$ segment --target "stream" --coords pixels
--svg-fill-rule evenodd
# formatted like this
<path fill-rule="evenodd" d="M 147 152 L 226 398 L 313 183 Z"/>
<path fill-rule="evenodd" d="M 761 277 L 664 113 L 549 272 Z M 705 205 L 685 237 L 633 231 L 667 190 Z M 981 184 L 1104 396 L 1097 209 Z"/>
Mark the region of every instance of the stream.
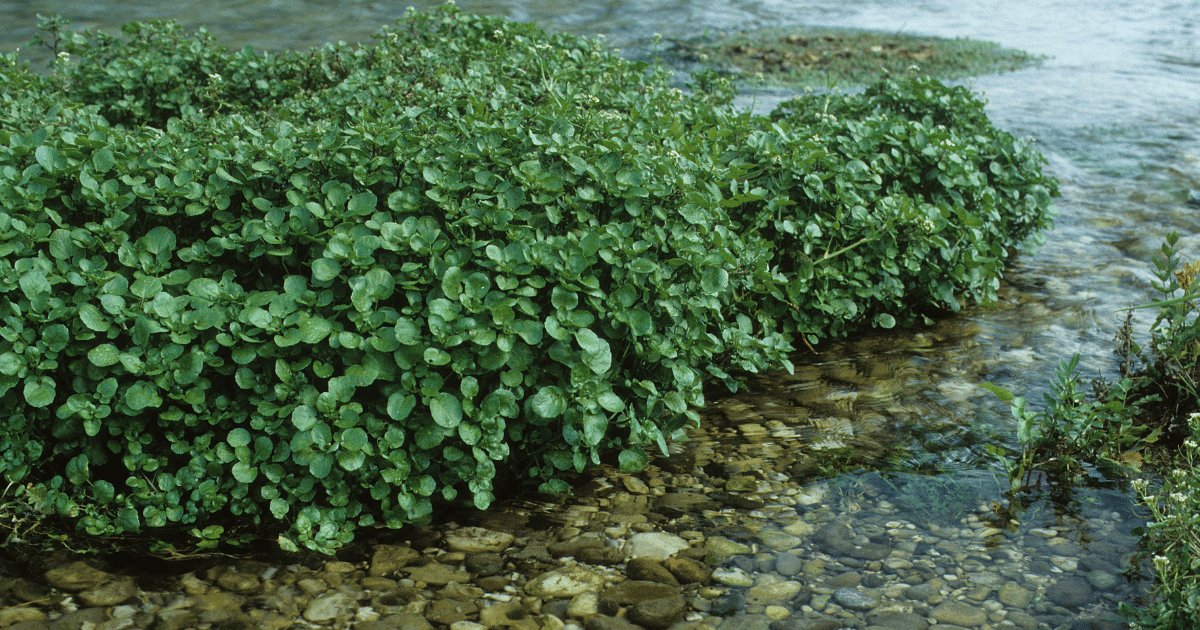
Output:
<path fill-rule="evenodd" d="M 682 447 L 713 480 L 737 486 L 747 471 L 760 470 L 757 489 L 767 505 L 723 510 L 704 526 L 712 537 L 724 527 L 791 531 L 799 523 L 828 523 L 816 507 L 832 508 L 873 541 L 917 528 L 930 540 L 914 535 L 909 561 L 918 565 L 929 551 L 944 587 L 985 588 L 977 602 L 999 598 L 1005 610 L 1018 608 L 1021 593 L 1004 595 L 1005 581 L 1023 591 L 1048 593 L 1059 582 L 1070 582 L 1080 590 L 1029 605 L 1033 623 L 1014 613 L 985 622 L 999 628 L 1089 615 L 1100 620 L 1139 595 L 1141 587 L 1116 578 L 1136 542 L 1130 531 L 1141 523 L 1127 486 L 1098 480 L 1091 486 L 1033 489 L 1021 510 L 1004 509 L 1002 470 L 986 446 L 1016 447 L 1009 409 L 978 383 L 992 382 L 1026 397 L 1037 410 L 1060 362 L 1079 352 L 1084 377 L 1115 375 L 1112 340 L 1124 316 L 1120 309 L 1154 300 L 1151 259 L 1170 231 L 1180 231 L 1183 260 L 1200 258 L 1200 206 L 1187 200 L 1200 186 L 1200 0 L 1134 2 L 1127 0 L 732 0 L 490 0 L 460 1 L 459 7 L 587 36 L 604 33 L 611 45 L 644 54 L 656 32 L 668 39 L 765 26 L 809 25 L 859 28 L 987 40 L 1049 57 L 1041 66 L 964 82 L 989 100 L 987 111 L 995 126 L 1034 139 L 1061 185 L 1056 227 L 1043 246 L 1012 259 L 998 304 L 967 309 L 927 329 L 888 331 L 822 345 L 820 353 L 797 352 L 795 374 L 763 374 L 737 395 L 711 398 L 702 425 Z M 248 44 L 260 49 L 306 48 L 331 40 L 362 41 L 403 12 L 409 2 L 285 0 L 112 1 L 0 1 L 0 50 L 23 46 L 36 34 L 37 14 L 62 13 L 75 28 L 96 27 L 114 32 L 127 20 L 176 18 L 189 30 L 205 25 L 232 50 Z M 822 603 L 820 588 L 807 606 L 868 611 L 838 597 L 846 589 L 832 583 Z M 766 112 L 791 94 L 766 92 L 743 95 L 742 105 Z M 857 453 L 850 473 L 825 476 L 847 452 Z M 1153 313 L 1143 309 L 1133 320 L 1143 339 Z M 760 563 L 734 567 L 752 574 L 764 568 Z"/>

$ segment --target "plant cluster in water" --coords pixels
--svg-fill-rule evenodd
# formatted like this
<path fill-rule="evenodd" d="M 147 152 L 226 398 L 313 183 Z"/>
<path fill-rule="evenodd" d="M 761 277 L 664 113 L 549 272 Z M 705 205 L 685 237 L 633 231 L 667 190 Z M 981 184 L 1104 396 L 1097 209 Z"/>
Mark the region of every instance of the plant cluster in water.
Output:
<path fill-rule="evenodd" d="M 1154 308 L 1157 312 L 1146 346 L 1136 344 L 1130 317 L 1118 333 L 1114 350 L 1120 358 L 1121 377 L 1114 382 L 1095 380 L 1090 393 L 1080 391 L 1077 356 L 1060 364 L 1052 393 L 1045 394 L 1045 410 L 1037 412 L 1028 410 L 1024 399 L 994 385 L 984 385 L 1011 404 L 1023 452 L 1010 458 L 995 448 L 1007 467 L 1013 493 L 1019 493 L 1031 475 L 1047 473 L 1056 477 L 1074 477 L 1090 463 L 1115 476 L 1137 473 L 1143 465 L 1158 473 L 1156 483 L 1151 476 L 1136 479 L 1132 484 L 1152 520 L 1147 527 L 1134 530 L 1142 536 L 1142 549 L 1136 559 L 1148 566 L 1157 582 L 1154 602 L 1140 608 L 1123 602 L 1122 611 L 1137 627 L 1170 630 L 1189 630 L 1200 625 L 1200 486 L 1200 447 L 1196 441 L 1200 431 L 1200 320 L 1197 302 L 1200 297 L 1199 262 L 1183 264 L 1177 253 L 1178 233 L 1171 233 L 1161 248 L 1162 257 L 1153 259 L 1157 281 L 1152 285 L 1164 299 L 1135 308 Z"/>
<path fill-rule="evenodd" d="M 787 367 L 792 346 L 845 334 L 856 328 L 921 323 L 927 313 L 993 298 L 1009 251 L 1047 228 L 1056 184 L 1041 173 L 1042 158 L 1029 144 L 991 126 L 973 94 L 926 78 L 881 82 L 862 95 L 799 98 L 766 117 L 735 110 L 730 82 L 701 73 L 691 94 L 669 87 L 669 71 L 617 58 L 592 42 L 447 8 L 410 13 L 366 46 L 331 45 L 305 53 L 226 52 L 203 30 L 189 36 L 169 21 L 128 24 L 123 38 L 44 25 L 57 56 L 51 75 L 33 74 L 12 53 L 0 59 L 0 414 L 0 472 L 27 509 L 70 519 L 89 534 L 193 532 L 205 546 L 222 537 L 222 523 L 254 523 L 279 532 L 282 546 L 330 551 L 352 539 L 354 528 L 428 520 L 438 498 L 489 506 L 499 478 L 520 477 L 562 492 L 567 474 L 598 463 L 606 452 L 626 471 L 639 468 L 696 417 L 706 380 L 737 387 L 735 374 Z"/>
<path fill-rule="evenodd" d="M 953 39 L 888 32 L 809 27 L 788 29 L 769 27 L 735 34 L 708 35 L 690 40 L 674 41 L 663 53 L 664 59 L 684 66 L 711 67 L 744 80 L 756 79 L 773 86 L 823 88 L 833 83 L 841 86 L 868 85 L 890 75 L 899 76 L 914 72 L 944 81 L 983 74 L 1017 70 L 1040 62 L 1041 58 L 1019 50 L 1003 48 L 996 43 L 962 38 Z"/>

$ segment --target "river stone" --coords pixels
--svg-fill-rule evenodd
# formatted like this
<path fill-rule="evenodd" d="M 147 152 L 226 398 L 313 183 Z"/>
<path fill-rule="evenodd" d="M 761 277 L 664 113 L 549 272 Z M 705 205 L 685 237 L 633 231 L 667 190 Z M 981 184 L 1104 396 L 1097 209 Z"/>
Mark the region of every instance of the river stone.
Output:
<path fill-rule="evenodd" d="M 396 545 L 377 545 L 374 549 L 368 573 L 370 576 L 379 577 L 390 576 L 400 569 L 406 567 L 420 557 L 420 553 L 408 546 Z"/>
<path fill-rule="evenodd" d="M 737 555 L 744 555 L 752 553 L 752 549 L 747 545 L 733 541 L 723 537 L 710 537 L 705 542 L 705 548 L 706 552 L 705 561 L 709 566 L 719 566 L 723 564 L 731 557 Z"/>
<path fill-rule="evenodd" d="M 305 620 L 314 623 L 319 623 L 331 621 L 347 611 L 353 602 L 349 595 L 341 592 L 331 592 L 316 598 L 306 606 L 302 614 Z"/>
<path fill-rule="evenodd" d="M 467 620 L 479 613 L 479 607 L 474 601 L 461 601 L 453 599 L 438 599 L 427 606 L 423 611 L 427 620 L 433 624 L 450 625 L 456 622 Z"/>
<path fill-rule="evenodd" d="M 385 616 L 377 619 L 360 622 L 354 626 L 355 630 L 434 630 L 433 626 L 419 613 L 400 613 Z"/>
<path fill-rule="evenodd" d="M 817 613 L 805 613 L 771 623 L 771 630 L 840 630 L 845 627 L 840 619 Z"/>
<path fill-rule="evenodd" d="M 1046 597 L 1054 603 L 1067 608 L 1074 608 L 1082 606 L 1092 600 L 1093 590 L 1087 580 L 1078 578 L 1058 579 L 1058 581 L 1046 587 Z"/>
<path fill-rule="evenodd" d="M 1086 573 L 1086 578 L 1091 586 L 1098 590 L 1110 590 L 1118 584 L 1118 578 L 1110 572 L 1101 570 L 1094 570 Z"/>
<path fill-rule="evenodd" d="M 585 592 L 598 590 L 603 587 L 606 579 L 598 573 L 579 565 L 574 565 L 553 570 L 540 575 L 526 584 L 525 591 L 530 596 L 549 599 L 560 598 L 570 598 Z"/>
<path fill-rule="evenodd" d="M 717 626 L 716 630 L 770 630 L 773 626 L 772 621 L 763 614 L 744 613 L 740 613 L 732 617 L 725 619 Z"/>
<path fill-rule="evenodd" d="M 662 565 L 677 579 L 680 584 L 686 584 L 697 583 L 706 586 L 711 580 L 713 570 L 703 563 L 690 558 L 672 557 L 663 561 Z"/>
<path fill-rule="evenodd" d="M 611 566 L 625 562 L 626 558 L 624 549 L 617 547 L 606 547 L 597 548 L 586 548 L 581 550 L 576 559 L 586 564 L 606 566 Z"/>
<path fill-rule="evenodd" d="M 687 541 L 675 535 L 663 532 L 645 532 L 635 534 L 629 538 L 625 544 L 626 555 L 631 558 L 642 557 L 656 559 L 665 559 L 682 550 L 688 549 L 690 545 Z"/>
<path fill-rule="evenodd" d="M 602 591 L 598 598 L 598 609 L 601 614 L 616 616 L 620 610 L 644 601 L 669 598 L 681 595 L 679 589 L 664 584 L 644 581 L 628 580 Z"/>
<path fill-rule="evenodd" d="M 46 582 L 53 587 L 62 590 L 74 592 L 86 590 L 112 579 L 112 575 L 92 567 L 81 561 L 77 561 L 70 564 L 49 570 L 44 575 Z"/>
<path fill-rule="evenodd" d="M 448 548 L 452 551 L 460 551 L 466 553 L 502 552 L 510 546 L 515 539 L 514 535 L 504 532 L 498 532 L 479 527 L 464 527 L 445 534 L 445 538 Z"/>
<path fill-rule="evenodd" d="M 884 611 L 886 612 L 876 613 L 871 615 L 869 621 L 872 625 L 890 630 L 926 630 L 929 626 L 928 621 L 923 617 L 915 613 L 898 611 Z"/>
<path fill-rule="evenodd" d="M 499 602 L 480 611 L 479 620 L 480 624 L 487 628 L 509 628 L 513 630 L 539 630 L 539 624 L 530 615 L 529 611 L 518 601 L 510 601 L 508 602 Z"/>
<path fill-rule="evenodd" d="M 1036 630 L 1040 624 L 1033 616 L 1022 610 L 1013 610 L 1006 613 L 1005 620 L 1011 622 L 1024 630 Z"/>
<path fill-rule="evenodd" d="M 78 597 L 86 606 L 95 607 L 114 606 L 123 603 L 137 594 L 138 590 L 136 583 L 132 578 L 122 578 L 109 581 L 95 587 L 79 593 Z"/>
<path fill-rule="evenodd" d="M 786 603 L 799 594 L 803 587 L 802 583 L 795 581 L 785 581 L 774 584 L 757 585 L 749 589 L 746 600 L 751 604 L 763 606 Z"/>
<path fill-rule="evenodd" d="M 588 619 L 584 626 L 585 630 L 644 630 L 623 617 L 615 617 L 603 615 L 597 615 Z"/>
<path fill-rule="evenodd" d="M 671 572 L 658 561 L 647 557 L 636 557 L 629 560 L 626 567 L 626 577 L 632 580 L 651 581 L 679 587 L 679 582 Z"/>
<path fill-rule="evenodd" d="M 646 600 L 635 604 L 628 610 L 626 617 L 632 622 L 652 630 L 664 629 L 681 620 L 686 609 L 686 603 L 682 595 L 676 595 L 669 597 Z"/>
<path fill-rule="evenodd" d="M 987 614 L 983 608 L 974 606 L 958 601 L 948 601 L 939 605 L 930 612 L 931 616 L 940 623 L 965 627 L 969 628 L 982 626 L 987 620 Z"/>
<path fill-rule="evenodd" d="M 46 618 L 46 613 L 38 609 L 24 606 L 10 607 L 0 610 L 0 628 L 5 628 L 20 623 L 27 622 L 31 623 L 40 621 Z"/>
<path fill-rule="evenodd" d="M 856 610 L 870 610 L 878 606 L 882 600 L 882 595 L 879 591 L 871 589 L 860 589 L 841 588 L 834 591 L 833 596 L 833 600 L 839 605 L 845 608 Z"/>
<path fill-rule="evenodd" d="M 832 521 L 817 529 L 813 536 L 814 540 L 825 547 L 836 552 L 848 552 L 854 548 L 853 544 L 850 542 L 853 535 L 852 529 L 847 525 L 839 521 Z"/>
<path fill-rule="evenodd" d="M 1010 581 L 1004 584 L 1000 589 L 998 596 L 999 601 L 1007 607 L 1017 609 L 1023 609 L 1028 607 L 1032 598 L 1032 594 L 1026 589 L 1022 587 L 1015 582 Z"/>
<path fill-rule="evenodd" d="M 892 549 L 888 546 L 871 543 L 867 543 L 862 545 L 848 550 L 848 555 L 855 558 L 870 561 L 882 560 L 891 554 Z"/>
<path fill-rule="evenodd" d="M 800 573 L 803 567 L 803 561 L 796 555 L 789 553 L 784 553 L 777 556 L 775 564 L 775 571 L 779 574 L 786 577 L 793 577 Z"/>
<path fill-rule="evenodd" d="M 572 618 L 579 619 L 585 619 L 599 613 L 599 594 L 594 592 L 587 592 L 574 596 L 570 601 L 567 608 L 567 615 Z"/>
<path fill-rule="evenodd" d="M 599 549 L 604 547 L 604 542 L 600 538 L 592 537 L 577 537 L 572 539 L 551 543 L 547 546 L 547 550 L 554 558 L 571 557 L 577 557 L 582 550 L 589 549 Z"/>
<path fill-rule="evenodd" d="M 748 588 L 754 585 L 753 578 L 743 570 L 739 568 L 721 568 L 714 571 L 712 577 L 717 582 L 728 586 Z"/>
<path fill-rule="evenodd" d="M 486 553 L 469 554 L 464 560 L 464 567 L 471 573 L 481 577 L 493 576 L 500 573 L 503 569 L 504 564 L 503 558 L 499 553 L 485 552 Z"/>
<path fill-rule="evenodd" d="M 416 582 L 423 582 L 429 585 L 441 586 L 453 582 L 466 583 L 470 581 L 470 574 L 454 567 L 436 562 L 424 566 L 408 568 L 409 578 Z"/>
<path fill-rule="evenodd" d="M 798 537 L 781 531 L 770 530 L 766 530 L 759 533 L 759 540 L 761 544 L 772 550 L 779 552 L 785 551 L 796 548 L 802 543 L 802 539 Z"/>
<path fill-rule="evenodd" d="M 229 570 L 218 576 L 216 580 L 217 585 L 226 590 L 231 591 L 236 593 L 249 594 L 257 592 L 261 588 L 261 584 L 259 580 L 256 576 L 247 574 L 236 570 Z"/>

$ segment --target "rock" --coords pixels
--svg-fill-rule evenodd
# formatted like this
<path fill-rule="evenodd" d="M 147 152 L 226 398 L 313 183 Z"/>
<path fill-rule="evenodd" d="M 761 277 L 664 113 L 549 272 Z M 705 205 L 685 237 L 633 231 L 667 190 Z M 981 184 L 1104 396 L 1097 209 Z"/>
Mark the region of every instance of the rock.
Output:
<path fill-rule="evenodd" d="M 372 577 L 368 576 L 361 579 L 358 585 L 365 590 L 372 591 L 387 592 L 395 590 L 397 586 L 396 580 L 380 577 Z"/>
<path fill-rule="evenodd" d="M 459 621 L 467 620 L 475 616 L 480 610 L 474 601 L 460 601 L 452 599 L 440 599 L 430 604 L 424 611 L 426 620 L 434 624 L 449 625 Z"/>
<path fill-rule="evenodd" d="M 151 626 L 152 630 L 184 630 L 190 628 L 194 628 L 199 622 L 199 617 L 189 609 L 170 609 L 159 611 L 155 614 L 154 620 Z"/>
<path fill-rule="evenodd" d="M 675 576 L 658 561 L 644 557 L 637 557 L 629 560 L 626 567 L 626 576 L 631 580 L 635 580 L 656 582 L 679 587 L 679 583 Z"/>
<path fill-rule="evenodd" d="M 1077 608 L 1090 602 L 1093 597 L 1093 589 L 1087 580 L 1078 578 L 1065 578 L 1046 586 L 1046 597 L 1051 601 L 1066 608 Z"/>
<path fill-rule="evenodd" d="M 839 521 L 831 521 L 818 529 L 813 535 L 814 540 L 832 552 L 847 553 L 855 547 L 851 542 L 853 531 L 848 525 Z"/>
<path fill-rule="evenodd" d="M 524 588 L 527 595 L 549 599 L 558 598 L 570 598 L 585 592 L 598 590 L 603 587 L 606 581 L 604 577 L 593 571 L 582 566 L 576 565 L 547 572 L 528 582 Z"/>
<path fill-rule="evenodd" d="M 779 552 L 785 551 L 796 548 L 802 543 L 802 539 L 796 536 L 781 531 L 771 530 L 764 530 L 758 536 L 760 543 L 770 549 Z"/>
<path fill-rule="evenodd" d="M 247 574 L 236 570 L 229 570 L 217 577 L 216 581 L 217 585 L 226 590 L 237 593 L 246 594 L 250 594 L 258 592 L 261 588 L 261 584 L 259 580 L 256 576 Z"/>
<path fill-rule="evenodd" d="M 478 576 L 484 577 L 498 574 L 503 570 L 504 564 L 503 558 L 499 553 L 484 552 L 486 553 L 471 554 L 466 557 L 464 563 L 466 570 Z"/>
<path fill-rule="evenodd" d="M 776 556 L 775 571 L 781 575 L 787 577 L 792 577 L 798 575 L 801 571 L 803 567 L 803 562 L 798 555 L 788 553 L 784 553 Z"/>
<path fill-rule="evenodd" d="M 714 571 L 712 575 L 712 579 L 717 582 L 729 586 L 747 588 L 753 586 L 754 582 L 752 577 L 740 568 L 722 568 Z"/>
<path fill-rule="evenodd" d="M 1005 621 L 1010 621 L 1018 627 L 1024 630 L 1035 630 L 1039 625 L 1039 621 L 1026 612 L 1021 610 L 1008 611 L 1005 617 Z"/>
<path fill-rule="evenodd" d="M 771 624 L 771 630 L 840 630 L 844 627 L 841 620 L 833 617 L 817 613 L 804 613 Z"/>
<path fill-rule="evenodd" d="M 1109 590 L 1116 586 L 1119 582 L 1118 577 L 1109 572 L 1101 570 L 1094 570 L 1086 573 L 1086 579 L 1093 588 L 1104 591 Z"/>
<path fill-rule="evenodd" d="M 216 623 L 239 616 L 242 612 L 241 608 L 244 603 L 244 597 L 230 593 L 218 591 L 214 591 L 194 597 L 194 603 L 191 610 L 199 616 L 200 623 Z"/>
<path fill-rule="evenodd" d="M 109 581 L 90 589 L 81 592 L 78 596 L 81 602 L 90 607 L 98 607 L 113 606 L 123 603 L 136 595 L 138 591 L 136 582 L 131 578 L 124 577 Z"/>
<path fill-rule="evenodd" d="M 498 532 L 479 527 L 464 527 L 445 534 L 445 538 L 448 548 L 452 551 L 458 551 L 469 553 L 502 552 L 510 546 L 515 539 L 514 535 L 504 532 Z"/>
<path fill-rule="evenodd" d="M 347 594 L 340 592 L 332 592 L 316 598 L 304 609 L 302 615 L 305 620 L 315 623 L 328 622 L 347 612 L 353 601 Z"/>
<path fill-rule="evenodd" d="M 597 615 L 587 620 L 584 626 L 585 630 L 644 630 L 624 618 L 601 615 Z"/>
<path fill-rule="evenodd" d="M 905 590 L 904 595 L 909 599 L 924 602 L 930 604 L 935 604 L 940 603 L 942 596 L 938 589 L 930 584 L 926 583 L 912 586 Z"/>
<path fill-rule="evenodd" d="M 715 616 L 722 617 L 732 615 L 743 610 L 746 605 L 745 591 L 740 589 L 732 590 L 725 594 L 712 600 L 710 604 L 710 613 Z"/>
<path fill-rule="evenodd" d="M 593 537 L 578 537 L 568 540 L 547 544 L 547 550 L 554 558 L 571 557 L 577 557 L 582 550 L 589 549 L 599 549 L 604 548 L 604 544 L 603 540 Z"/>
<path fill-rule="evenodd" d="M 26 622 L 37 622 L 46 618 L 46 613 L 38 609 L 24 606 L 10 607 L 0 610 L 0 628 L 6 628 L 15 624 Z"/>
<path fill-rule="evenodd" d="M 1024 609 L 1028 607 L 1032 598 L 1032 594 L 1026 589 L 1011 581 L 1004 584 L 1000 589 L 998 594 L 998 598 L 1001 603 L 1010 608 L 1019 609 Z"/>
<path fill-rule="evenodd" d="M 641 557 L 657 559 L 665 559 L 679 551 L 690 548 L 689 543 L 678 536 L 662 532 L 645 532 L 635 534 L 628 539 L 625 545 L 625 550 L 627 557 L 632 558 Z"/>
<path fill-rule="evenodd" d="M 669 518 L 676 518 L 686 513 L 702 511 L 708 509 L 714 509 L 719 505 L 708 496 L 702 494 L 686 492 L 678 492 L 676 493 L 668 493 L 656 498 L 653 504 L 653 510 Z"/>
<path fill-rule="evenodd" d="M 881 560 L 891 554 L 892 549 L 886 546 L 872 543 L 867 543 L 850 549 L 847 553 L 852 557 L 869 561 Z"/>
<path fill-rule="evenodd" d="M 930 615 L 940 623 L 959 626 L 967 628 L 982 626 L 987 620 L 986 611 L 982 608 L 957 601 L 948 601 L 939 605 L 931 611 Z"/>
<path fill-rule="evenodd" d="M 582 562 L 588 564 L 604 566 L 611 566 L 624 562 L 626 557 L 623 549 L 616 547 L 604 547 L 600 548 L 588 548 L 580 551 L 577 559 Z"/>
<path fill-rule="evenodd" d="M 645 482 L 638 478 L 630 476 L 621 478 L 622 484 L 629 493 L 636 494 L 646 494 L 649 492 L 649 488 Z"/>
<path fill-rule="evenodd" d="M 872 625 L 891 630 L 925 630 L 930 626 L 925 618 L 915 613 L 898 611 L 887 611 L 870 615 L 869 621 Z"/>
<path fill-rule="evenodd" d="M 401 613 L 382 617 L 378 619 L 361 622 L 354 626 L 355 630 L 434 630 L 433 626 L 421 615 L 416 613 Z"/>
<path fill-rule="evenodd" d="M 747 545 L 733 541 L 723 537 L 710 537 L 705 542 L 705 549 L 706 551 L 705 562 L 710 566 L 716 567 L 724 564 L 731 557 L 737 555 L 744 555 L 752 553 L 752 549 Z"/>
<path fill-rule="evenodd" d="M 758 482 L 754 476 L 746 475 L 740 475 L 729 478 L 725 483 L 724 489 L 729 492 L 753 492 L 757 490 Z"/>
<path fill-rule="evenodd" d="M 713 570 L 703 563 L 689 558 L 673 557 L 665 560 L 661 563 L 677 580 L 679 584 L 699 583 L 706 586 L 711 580 Z"/>
<path fill-rule="evenodd" d="M 832 598 L 836 603 L 844 608 L 855 610 L 870 610 L 876 608 L 882 602 L 882 594 L 878 591 L 871 589 L 861 589 L 841 588 L 834 591 Z"/>
<path fill-rule="evenodd" d="M 77 561 L 70 564 L 49 570 L 44 575 L 46 582 L 52 587 L 67 591 L 77 592 L 89 589 L 112 579 L 113 576 L 103 571 L 96 569 L 81 561 Z"/>
<path fill-rule="evenodd" d="M 783 604 L 792 600 L 803 589 L 803 585 L 796 581 L 785 581 L 772 584 L 751 586 L 747 594 L 747 600 L 749 604 L 762 606 Z"/>
<path fill-rule="evenodd" d="M 511 628 L 515 630 L 539 630 L 540 626 L 534 618 L 530 616 L 530 612 L 517 601 L 499 602 L 480 611 L 480 623 L 487 628 Z"/>
<path fill-rule="evenodd" d="M 368 572 L 369 576 L 382 577 L 389 576 L 420 558 L 420 554 L 410 547 L 394 545 L 377 545 L 374 549 Z"/>
<path fill-rule="evenodd" d="M 724 620 L 717 630 L 770 630 L 772 623 L 770 619 L 763 614 L 741 613 Z"/>
<path fill-rule="evenodd" d="M 423 582 L 429 585 L 441 586 L 453 582 L 466 583 L 470 581 L 470 575 L 454 567 L 434 562 L 424 566 L 405 569 L 408 573 L 409 578 L 417 582 Z"/>
<path fill-rule="evenodd" d="M 677 588 L 660 583 L 628 580 L 605 590 L 598 595 L 598 609 L 601 614 L 615 616 L 623 609 L 641 602 L 657 599 L 665 599 L 681 595 Z"/>
<path fill-rule="evenodd" d="M 686 609 L 686 603 L 682 595 L 677 594 L 669 597 L 645 600 L 634 604 L 627 613 L 627 618 L 634 623 L 653 630 L 665 629 L 681 619 Z"/>
<path fill-rule="evenodd" d="M 581 619 L 586 619 L 599 613 L 599 593 L 587 592 L 574 596 L 570 601 L 567 608 L 567 615 L 572 618 Z"/>

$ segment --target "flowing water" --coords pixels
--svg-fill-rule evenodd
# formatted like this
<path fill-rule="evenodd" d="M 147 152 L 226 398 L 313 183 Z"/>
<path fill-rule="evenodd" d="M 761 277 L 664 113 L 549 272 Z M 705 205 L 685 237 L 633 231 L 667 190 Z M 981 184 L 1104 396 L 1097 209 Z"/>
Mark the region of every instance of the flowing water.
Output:
<path fill-rule="evenodd" d="M 982 39 L 1050 57 L 1042 66 L 966 82 L 989 99 L 988 113 L 997 126 L 1035 139 L 1061 185 L 1057 226 L 1040 250 L 1019 255 L 1006 273 L 1006 286 L 997 305 L 969 309 L 926 330 L 896 331 L 830 344 L 817 354 L 798 352 L 796 373 L 761 376 L 739 395 L 713 399 L 703 427 L 686 446 L 702 465 L 720 462 L 723 470 L 758 465 L 763 478 L 794 481 L 771 510 L 752 512 L 729 521 L 777 518 L 780 527 L 811 511 L 805 496 L 840 497 L 846 515 L 868 501 L 887 523 L 859 525 L 903 532 L 906 522 L 942 532 L 930 505 L 956 504 L 946 524 L 979 529 L 991 518 L 1006 532 L 964 563 L 1001 568 L 1006 554 L 1089 555 L 1103 544 L 1112 567 L 1132 548 L 1131 528 L 1138 524 L 1127 491 L 1097 486 L 1032 495 L 1027 509 L 996 514 L 975 507 L 1002 499 L 987 444 L 1013 445 L 1013 426 L 1005 407 L 977 384 L 991 381 L 1037 401 L 1050 385 L 1057 362 L 1080 352 L 1084 374 L 1113 376 L 1112 339 L 1122 318 L 1119 309 L 1154 299 L 1150 259 L 1170 230 L 1182 232 L 1185 260 L 1200 257 L 1200 207 L 1188 203 L 1189 191 L 1200 189 L 1200 1 L 1056 0 L 873 0 L 638 0 L 464 0 L 458 5 L 465 10 L 537 21 L 547 28 L 588 36 L 603 33 L 614 46 L 645 53 L 655 32 L 669 39 L 762 26 L 820 25 Z M 361 41 L 403 12 L 406 2 L 304 0 L 65 2 L 0 1 L 0 50 L 25 45 L 36 33 L 36 14 L 63 13 L 75 26 L 114 29 L 130 19 L 175 18 L 190 29 L 205 25 L 232 49 L 248 44 L 260 49 L 304 48 L 332 40 Z M 849 446 L 869 468 L 937 473 L 933 476 L 857 474 L 810 482 L 846 451 Z M 746 94 L 744 105 L 766 110 L 788 94 Z M 1111 587 L 1095 600 L 1108 609 L 1132 592 Z M 1046 572 L 1071 573 L 1076 565 L 1056 560 Z M 1141 310 L 1135 322 L 1143 331 L 1153 315 Z"/>

